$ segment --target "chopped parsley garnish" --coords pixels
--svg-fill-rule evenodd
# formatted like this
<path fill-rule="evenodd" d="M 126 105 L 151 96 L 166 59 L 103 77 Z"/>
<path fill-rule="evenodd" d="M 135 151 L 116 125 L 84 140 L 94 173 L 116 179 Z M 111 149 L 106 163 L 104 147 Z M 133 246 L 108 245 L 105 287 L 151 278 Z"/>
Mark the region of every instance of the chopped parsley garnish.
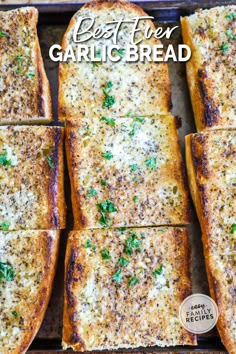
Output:
<path fill-rule="evenodd" d="M 51 156 L 47 155 L 49 156 L 46 156 L 46 157 L 49 167 L 53 169 L 54 168 L 54 164 L 52 160 Z"/>
<path fill-rule="evenodd" d="M 226 34 L 230 39 L 235 40 L 236 40 L 236 35 L 233 35 L 232 31 L 233 30 L 230 29 L 226 30 Z"/>
<path fill-rule="evenodd" d="M 8 264 L 3 262 L 0 262 L 0 284 L 4 278 L 6 281 L 10 281 L 14 280 L 15 276 L 15 272 L 13 268 Z"/>
<path fill-rule="evenodd" d="M 108 152 L 103 152 L 102 155 L 106 160 L 111 160 L 113 158 L 113 154 L 111 152 L 107 151 Z"/>
<path fill-rule="evenodd" d="M 89 188 L 87 195 L 87 197 L 93 197 L 97 196 L 97 191 L 93 188 Z"/>
<path fill-rule="evenodd" d="M 138 202 L 139 198 L 140 197 L 136 196 L 133 198 L 133 202 L 136 203 Z"/>
<path fill-rule="evenodd" d="M 101 58 L 101 50 L 99 49 L 95 51 L 95 58 Z M 98 67 L 99 65 L 97 62 L 93 61 L 91 61 L 93 66 L 94 67 Z M 100 61 L 99 63 L 101 63 Z"/>
<path fill-rule="evenodd" d="M 122 267 L 128 266 L 127 265 L 131 262 L 129 260 L 124 257 L 120 257 L 118 261 L 118 264 Z"/>
<path fill-rule="evenodd" d="M 0 32 L 0 37 L 6 37 L 7 35 L 8 34 L 4 33 L 1 29 Z"/>
<path fill-rule="evenodd" d="M 122 58 L 123 58 L 125 54 L 125 48 L 121 48 L 121 49 L 116 50 L 118 49 L 113 49 L 113 51 L 119 55 L 121 59 Z"/>
<path fill-rule="evenodd" d="M 158 269 L 157 267 L 153 273 L 154 278 L 157 279 L 160 274 L 161 276 L 161 274 L 163 270 L 163 264 L 160 264 L 159 268 Z"/>
<path fill-rule="evenodd" d="M 110 253 L 108 249 L 104 249 L 100 251 L 101 255 L 103 260 L 110 260 L 111 258 L 111 257 Z"/>
<path fill-rule="evenodd" d="M 220 142 L 215 140 L 216 141 L 214 141 L 216 145 L 221 146 L 222 146 Z"/>
<path fill-rule="evenodd" d="M 13 310 L 15 311 L 12 311 L 12 315 L 16 318 L 18 317 L 18 315 L 17 311 Z"/>
<path fill-rule="evenodd" d="M 131 171 L 133 172 L 137 170 L 138 169 L 138 165 L 137 164 L 133 164 L 132 166 L 131 164 Z"/>
<path fill-rule="evenodd" d="M 227 51 L 229 47 L 229 43 L 225 42 L 227 43 L 223 43 L 220 47 L 220 50 L 222 50 L 222 53 L 225 54 L 226 54 Z"/>
<path fill-rule="evenodd" d="M 25 57 L 21 55 L 17 55 L 19 56 L 16 56 L 17 64 L 18 67 L 15 72 L 18 73 L 20 73 L 20 69 L 22 66 L 22 61 L 24 58 Z"/>
<path fill-rule="evenodd" d="M 166 232 L 166 229 L 160 229 L 157 231 L 162 232 Z"/>
<path fill-rule="evenodd" d="M 139 129 L 138 124 L 134 123 L 133 122 L 132 127 L 131 131 L 127 134 L 131 137 L 133 137 L 138 129 L 138 127 Z"/>
<path fill-rule="evenodd" d="M 137 284 L 139 281 L 139 279 L 135 276 L 133 276 L 130 280 L 128 284 L 129 284 L 129 288 L 130 287 Z"/>
<path fill-rule="evenodd" d="M 0 154 L 0 165 L 7 166 L 11 166 L 12 162 L 11 159 L 7 159 L 7 153 L 2 153 L 4 154 Z"/>
<path fill-rule="evenodd" d="M 125 245 L 125 253 L 129 256 L 131 256 L 133 254 L 134 250 L 139 248 L 142 243 L 142 241 L 137 238 L 137 235 L 135 231 L 130 231 L 131 236 L 126 240 Z"/>
<path fill-rule="evenodd" d="M 106 212 L 107 213 L 117 212 L 118 211 L 116 207 L 114 205 L 110 200 L 106 200 L 105 202 L 99 203 L 98 202 L 97 207 L 101 214 L 101 218 L 99 220 L 100 225 L 104 227 L 109 227 L 111 222 L 111 220 L 106 216 Z"/>
<path fill-rule="evenodd" d="M 151 157 L 151 158 L 145 161 L 146 166 L 151 168 L 153 170 L 157 169 L 156 168 L 156 159 L 155 157 Z"/>
<path fill-rule="evenodd" d="M 110 108 L 113 104 L 114 106 L 115 100 L 116 99 L 112 96 L 108 94 L 111 90 L 113 86 L 112 82 L 110 81 L 109 80 L 106 84 L 106 88 L 102 90 L 104 91 L 103 92 L 105 96 L 104 101 L 102 106 L 105 107 Z"/>
<path fill-rule="evenodd" d="M 116 207 L 114 205 L 110 200 L 106 200 L 105 202 L 99 203 L 98 202 L 97 207 L 99 211 L 107 213 L 116 212 L 118 211 Z"/>
<path fill-rule="evenodd" d="M 133 111 L 129 111 L 126 115 L 126 117 L 131 117 L 129 116 L 133 115 Z"/>
<path fill-rule="evenodd" d="M 135 121 L 139 123 L 144 124 L 145 122 L 145 118 L 140 117 L 136 116 L 133 117 L 134 121 Z"/>
<path fill-rule="evenodd" d="M 9 230 L 10 224 L 8 221 L 3 221 L 5 222 L 0 223 L 0 230 L 5 230 L 3 231 Z"/>
<path fill-rule="evenodd" d="M 31 77 L 35 77 L 35 74 L 33 73 L 28 73 L 28 76 Z"/>
<path fill-rule="evenodd" d="M 226 18 L 226 19 L 230 21 L 234 19 L 236 19 L 236 13 L 230 13 L 224 17 Z"/>
<path fill-rule="evenodd" d="M 91 240 L 87 240 L 84 246 L 84 248 L 91 248 L 94 252 L 96 250 L 96 246 L 94 245 L 92 245 Z"/>
<path fill-rule="evenodd" d="M 123 234 L 127 229 L 127 227 L 119 227 L 121 228 L 117 228 L 116 231 L 119 233 Z"/>
<path fill-rule="evenodd" d="M 113 127 L 115 127 L 116 123 L 115 124 L 115 119 L 113 118 L 109 118 L 104 116 L 102 117 L 101 117 L 100 121 L 104 121 L 109 125 Z"/>
<path fill-rule="evenodd" d="M 236 224 L 232 224 L 231 229 L 232 227 L 231 231 L 231 235 L 232 234 L 236 233 Z"/>
<path fill-rule="evenodd" d="M 107 186 L 107 182 L 103 179 L 101 179 L 100 183 L 101 181 L 101 186 L 102 184 L 105 188 Z"/>
<path fill-rule="evenodd" d="M 144 239 L 145 237 L 145 233 L 143 232 L 141 232 L 141 238 Z"/>
<path fill-rule="evenodd" d="M 141 183 L 140 179 L 139 181 L 135 176 L 133 179 L 132 177 L 132 181 L 137 183 Z"/>
<path fill-rule="evenodd" d="M 121 283 L 122 278 L 121 269 L 118 269 L 114 274 L 112 277 L 112 280 L 116 281 L 117 283 Z"/>

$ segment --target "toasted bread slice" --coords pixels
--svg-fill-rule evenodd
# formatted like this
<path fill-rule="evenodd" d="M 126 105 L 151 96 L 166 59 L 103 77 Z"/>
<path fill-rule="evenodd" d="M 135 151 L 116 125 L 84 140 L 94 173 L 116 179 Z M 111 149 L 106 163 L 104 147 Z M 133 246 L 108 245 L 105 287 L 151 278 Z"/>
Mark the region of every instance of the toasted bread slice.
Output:
<path fill-rule="evenodd" d="M 74 229 L 89 228 L 99 228 L 103 226 L 147 226 L 169 224 L 185 224 L 189 222 L 189 215 L 188 194 L 184 176 L 182 160 L 179 145 L 174 116 L 159 116 L 158 119 L 152 118 L 121 118 L 100 120 L 96 118 L 83 118 L 79 120 L 67 121 L 66 132 L 66 147 L 69 171 L 72 188 L 72 200 L 74 216 Z"/>
<path fill-rule="evenodd" d="M 179 307 L 184 298 L 191 293 L 191 283 L 189 271 L 190 254 L 188 238 L 186 228 L 145 228 L 121 230 L 88 230 L 74 231 L 70 233 L 66 251 L 64 309 L 63 330 L 63 348 L 72 348 L 79 351 L 143 347 L 149 346 L 196 345 L 196 336 L 188 332 L 181 326 L 178 316 Z"/>
<path fill-rule="evenodd" d="M 32 126 L 2 126 L 0 129 L 0 182 L 0 229 L 5 230 L 34 229 L 59 229 L 65 227 L 65 214 L 64 185 L 63 174 L 64 170 L 63 163 L 63 142 L 64 128 L 56 127 Z"/>
<path fill-rule="evenodd" d="M 205 129 L 215 128 L 236 128 L 236 92 L 235 88 L 236 74 L 235 68 L 236 60 L 236 17 L 235 19 L 236 8 L 235 4 L 228 6 L 217 7 L 207 10 L 199 10 L 191 16 L 182 18 L 182 31 L 184 43 L 190 46 L 192 53 L 192 57 L 187 63 L 187 76 L 197 129 L 201 131 Z"/>
<path fill-rule="evenodd" d="M 117 39 L 117 44 L 121 51 L 117 56 L 123 58 L 118 62 L 113 62 L 108 59 L 100 63 L 83 61 L 74 63 L 71 59 L 64 63 L 60 63 L 59 72 L 59 119 L 62 121 L 69 118 L 78 119 L 82 117 L 100 117 L 106 115 L 113 117 L 120 116 L 125 116 L 128 112 L 133 111 L 137 115 L 144 115 L 167 114 L 171 108 L 171 101 L 170 84 L 167 65 L 166 63 L 143 62 L 139 61 L 131 62 L 126 62 L 125 57 L 126 49 L 127 45 L 131 43 L 131 32 L 134 27 L 134 23 L 122 23 L 119 29 Z M 93 2 L 85 5 L 74 15 L 63 38 L 62 47 L 65 52 L 70 44 L 77 54 L 77 46 L 86 45 L 90 48 L 91 46 L 95 46 L 97 51 L 101 50 L 103 45 L 109 47 L 114 44 L 113 37 L 108 39 L 101 38 L 96 40 L 92 38 L 85 42 L 75 43 L 72 36 L 81 18 L 90 17 L 95 19 L 94 29 L 100 26 L 104 31 L 106 28 L 105 24 L 112 21 L 119 21 L 120 19 L 133 20 L 133 18 L 147 15 L 141 8 L 128 2 L 118 1 L 113 2 L 105 1 L 103 2 Z M 137 26 L 140 31 L 135 37 L 135 41 L 144 38 L 144 31 L 148 26 L 155 31 L 155 25 L 149 20 L 141 20 Z M 162 43 L 153 37 L 148 40 L 144 39 L 137 45 L 149 45 L 152 46 Z M 109 90 L 109 97 L 113 97 L 115 102 L 106 105 L 106 96 L 104 92 L 109 82 L 112 86 Z M 88 21 L 84 21 L 80 27 L 79 31 L 85 30 L 88 26 Z M 83 39 L 89 36 L 78 35 L 78 40 Z M 115 29 L 116 24 L 112 23 L 108 27 Z M 102 54 L 97 52 L 95 56 L 97 57 Z"/>
<path fill-rule="evenodd" d="M 206 265 L 211 297 L 215 300 L 218 306 L 219 314 L 219 318 L 217 324 L 217 328 L 219 332 L 221 339 L 227 350 L 231 354 L 235 354 L 236 344 L 236 301 L 235 303 L 236 295 L 236 254 L 228 255 L 221 255 L 217 254 L 211 257 L 206 256 Z"/>
<path fill-rule="evenodd" d="M 51 292 L 56 265 L 59 243 L 59 231 L 28 231 L 12 231 L 8 232 L 0 231 L 0 268 L 1 292 L 0 331 L 0 350 L 1 354 L 21 354 L 25 353 L 40 327 L 42 321 L 47 307 Z"/>
<path fill-rule="evenodd" d="M 214 131 L 190 135 L 186 139 L 186 151 L 187 167 L 191 194 L 196 208 L 203 235 L 203 243 L 209 254 L 229 254 L 236 251 L 236 234 L 234 225 L 236 224 L 236 199 L 235 195 L 236 177 L 236 131 Z"/>
<path fill-rule="evenodd" d="M 50 89 L 46 75 L 42 58 L 36 29 L 38 17 L 38 12 L 36 8 L 30 7 L 26 7 L 9 11 L 0 11 L 0 124 L 17 124 L 48 123 L 53 119 Z"/>

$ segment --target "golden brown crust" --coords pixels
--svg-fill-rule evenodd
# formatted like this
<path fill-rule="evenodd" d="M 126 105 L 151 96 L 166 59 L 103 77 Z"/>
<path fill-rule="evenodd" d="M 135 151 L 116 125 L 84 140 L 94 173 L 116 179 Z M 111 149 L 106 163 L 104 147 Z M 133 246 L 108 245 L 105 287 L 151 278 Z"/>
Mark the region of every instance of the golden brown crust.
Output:
<path fill-rule="evenodd" d="M 235 12 L 236 6 L 227 6 L 217 7 L 207 10 L 199 10 L 193 15 L 181 19 L 183 40 L 190 48 L 192 53 L 191 59 L 186 63 L 187 77 L 192 103 L 197 129 L 199 131 L 212 128 L 217 129 L 236 128 L 236 122 L 235 118 L 236 114 L 234 85 L 235 77 L 235 64 L 234 60 L 236 51 L 235 41 L 230 36 L 231 30 L 234 34 L 235 19 L 229 17 Z"/>
<path fill-rule="evenodd" d="M 171 94 L 170 83 L 168 75 L 168 69 L 166 63 L 141 62 L 127 63 L 123 59 L 115 64 L 108 60 L 95 68 L 91 62 L 72 63 L 70 60 L 66 63 L 60 63 L 59 70 L 59 119 L 63 121 L 69 118 L 78 119 L 82 117 L 100 117 L 104 115 L 111 116 L 126 116 L 127 113 L 135 108 L 134 114 L 139 115 L 155 115 L 155 113 L 167 114 L 171 108 Z M 134 16 L 147 16 L 142 9 L 133 4 L 118 1 L 112 2 L 107 1 L 105 2 L 93 2 L 82 7 L 73 17 L 63 38 L 62 47 L 65 50 L 69 44 L 75 45 L 71 39 L 72 31 L 79 16 L 96 16 L 96 23 L 102 25 L 106 22 L 117 20 L 117 18 L 124 17 L 128 19 Z M 109 108 L 103 107 L 104 95 L 103 90 L 108 81 L 113 82 L 113 88 L 111 91 L 115 98 L 115 103 Z M 129 41 L 128 34 L 129 25 L 127 25 L 117 43 L 121 48 L 125 48 Z M 92 40 L 86 41 L 87 46 L 96 45 L 109 45 L 114 44 L 109 41 L 102 39 L 96 43 Z M 160 40 L 152 39 L 143 41 L 142 44 L 149 44 L 151 45 L 160 44 Z M 148 25 L 155 31 L 155 25 L 148 20 Z M 141 21 L 142 30 L 144 30 L 144 21 Z"/>
<path fill-rule="evenodd" d="M 90 119 L 82 118 L 76 121 L 67 121 L 66 130 L 66 148 L 69 171 L 72 188 L 72 203 L 74 215 L 74 229 L 89 228 L 99 228 L 104 225 L 104 216 L 108 218 L 107 223 L 115 227 L 122 226 L 147 226 L 169 224 L 185 224 L 189 222 L 190 212 L 187 187 L 185 183 L 184 169 L 180 150 L 174 116 L 160 116 L 157 118 L 143 118 L 141 123 L 132 118 L 118 118 L 114 120 L 115 127 L 108 124 L 96 118 Z M 111 200 L 117 210 L 103 215 L 99 209 L 99 204 L 107 200 Z"/>
<path fill-rule="evenodd" d="M 114 229 L 106 230 L 94 230 L 74 231 L 70 233 L 67 246 L 65 265 L 64 309 L 63 328 L 63 348 L 72 348 L 79 351 L 92 350 L 126 348 L 144 346 L 196 345 L 196 336 L 187 332 L 180 324 L 178 318 L 179 304 L 191 293 L 190 268 L 190 248 L 186 229 L 166 228 L 143 228 L 120 231 Z M 131 235 L 135 234 L 139 240 L 142 234 L 141 252 L 136 251 L 129 257 L 124 250 L 125 242 Z M 121 267 L 122 279 L 120 285 L 111 279 L 117 268 L 117 262 L 122 255 L 131 262 L 125 267 Z M 137 276 L 140 282 L 129 288 L 128 282 L 132 276 Z M 103 260 L 100 252 L 106 248 L 110 253 L 111 259 Z M 162 263 L 162 270 L 155 280 L 152 272 L 159 267 Z M 84 247 L 89 239 L 95 248 Z"/>
<path fill-rule="evenodd" d="M 21 354 L 25 353 L 38 331 L 43 320 L 51 294 L 58 256 L 60 231 L 16 231 L 6 232 L 0 231 L 0 261 L 9 264 L 15 271 L 15 278 L 11 281 L 2 280 L 1 287 L 2 300 L 0 317 L 1 321 L 0 338 L 0 350 L 2 354 Z"/>
<path fill-rule="evenodd" d="M 65 227 L 65 208 L 64 187 L 63 144 L 64 128 L 56 127 L 32 126 L 33 127 L 21 126 L 5 126 L 0 128 L 0 156 L 1 196 L 0 225 L 4 228 L 4 223 L 8 225 L 7 229 L 13 230 L 26 229 L 59 229 Z"/>
<path fill-rule="evenodd" d="M 31 7 L 26 7 L 5 12 L 0 12 L 0 27 L 3 34 L 0 39 L 0 62 L 1 66 L 0 95 L 0 124 L 19 124 L 48 123 L 53 119 L 52 112 L 52 106 L 49 82 L 46 75 L 37 34 L 38 9 Z"/>

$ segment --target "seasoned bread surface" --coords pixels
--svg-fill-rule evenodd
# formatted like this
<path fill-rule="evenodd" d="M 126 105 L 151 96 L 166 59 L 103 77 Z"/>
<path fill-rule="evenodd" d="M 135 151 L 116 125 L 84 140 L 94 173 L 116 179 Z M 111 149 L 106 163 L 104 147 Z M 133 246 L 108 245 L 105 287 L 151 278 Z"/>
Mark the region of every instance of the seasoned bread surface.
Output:
<path fill-rule="evenodd" d="M 236 63 L 236 6 L 232 5 L 228 6 L 217 7 L 207 10 L 199 10 L 191 16 L 182 18 L 182 31 L 184 43 L 190 46 L 192 53 L 192 57 L 187 63 L 187 76 L 192 102 L 196 124 L 198 131 L 213 128 L 236 128 L 236 91 L 235 89 L 236 75 L 235 67 Z"/>
<path fill-rule="evenodd" d="M 51 97 L 49 83 L 45 73 L 44 66 L 39 45 L 36 28 L 38 19 L 38 10 L 32 7 L 26 7 L 8 11 L 0 11 L 0 107 L 0 124 L 16 124 L 41 123 L 46 123 L 52 121 L 52 116 Z"/>
<path fill-rule="evenodd" d="M 82 61 L 83 62 L 73 62 L 71 59 L 64 63 L 60 63 L 59 72 L 59 117 L 61 121 L 69 118 L 78 119 L 82 117 L 100 117 L 104 115 L 115 117 L 118 116 L 125 116 L 129 111 L 133 111 L 137 115 L 144 115 L 167 114 L 171 108 L 171 98 L 167 64 L 163 63 L 143 62 L 139 61 L 127 63 L 125 59 L 126 47 L 130 42 L 130 33 L 134 26 L 134 23 L 126 23 L 121 25 L 118 34 L 117 44 L 121 51 L 117 56 L 123 58 L 118 62 L 112 62 L 108 58 L 106 62 L 99 63 Z M 94 28 L 100 27 L 104 31 L 108 22 L 117 21 L 121 19 L 130 20 L 136 17 L 143 16 L 147 16 L 142 9 L 133 4 L 125 2 L 112 2 L 106 1 L 90 3 L 84 6 L 74 15 L 64 36 L 62 46 L 64 50 L 71 44 L 77 53 L 77 45 L 95 46 L 97 51 L 101 50 L 102 46 L 110 47 L 113 43 L 113 38 L 106 39 L 102 38 L 98 39 L 90 39 L 79 44 L 74 42 L 72 37 L 77 23 L 83 17 L 90 17 L 95 18 L 95 23 Z M 140 31 L 135 38 L 136 41 L 144 37 L 144 30 L 148 26 L 155 31 L 155 25 L 149 20 L 139 21 L 138 27 Z M 109 82 L 113 85 L 109 91 L 109 96 L 114 98 L 115 102 L 109 107 L 103 106 L 106 98 L 104 92 Z M 141 45 L 152 45 L 160 44 L 160 41 L 152 37 L 150 40 L 142 40 Z M 84 21 L 80 27 L 80 31 L 85 30 L 88 26 L 88 21 Z M 78 40 L 89 37 L 86 35 L 78 35 Z M 108 26 L 114 28 L 116 24 L 111 24 Z M 96 57 L 101 56 L 98 51 Z"/>
<path fill-rule="evenodd" d="M 63 329 L 63 348 L 72 348 L 80 351 L 125 348 L 147 346 L 196 345 L 196 336 L 188 332 L 181 326 L 178 316 L 179 307 L 184 298 L 191 294 L 191 284 L 189 270 L 190 263 L 189 244 L 186 230 L 179 228 L 163 228 L 155 228 L 91 230 L 74 231 L 70 233 L 66 251 L 64 312 Z M 121 266 L 121 257 L 127 260 L 128 264 Z"/>
<path fill-rule="evenodd" d="M 100 120 L 96 118 L 82 118 L 76 121 L 68 121 L 66 128 L 66 147 L 69 171 L 72 188 L 72 200 L 74 216 L 74 229 L 89 228 L 99 228 L 103 226 L 146 226 L 166 224 L 185 224 L 189 222 L 189 213 L 188 194 L 184 176 L 175 120 L 173 116 L 160 116 L 156 119 L 152 118 L 129 117 L 110 120 Z"/>
<path fill-rule="evenodd" d="M 65 227 L 65 212 L 64 189 L 63 175 L 64 171 L 63 162 L 63 137 L 64 129 L 57 127 L 31 126 L 4 126 L 0 128 L 0 176 L 1 180 L 0 187 L 0 229 L 5 230 L 34 229 L 57 229 Z"/>
<path fill-rule="evenodd" d="M 1 354 L 21 354 L 25 353 L 40 327 L 42 321 L 47 307 L 51 292 L 56 265 L 59 243 L 59 231 L 12 231 L 8 232 L 0 231 L 0 304 L 0 350 Z M 5 272 L 6 277 L 2 276 Z"/>
<path fill-rule="evenodd" d="M 214 131 L 210 132 L 189 135 L 186 140 L 187 152 L 187 166 L 191 193 L 193 198 L 200 222 L 203 235 L 203 241 L 210 254 L 217 252 L 220 254 L 229 254 L 236 251 L 236 233 L 233 228 L 236 223 L 236 192 L 235 188 L 236 184 L 236 131 Z"/>

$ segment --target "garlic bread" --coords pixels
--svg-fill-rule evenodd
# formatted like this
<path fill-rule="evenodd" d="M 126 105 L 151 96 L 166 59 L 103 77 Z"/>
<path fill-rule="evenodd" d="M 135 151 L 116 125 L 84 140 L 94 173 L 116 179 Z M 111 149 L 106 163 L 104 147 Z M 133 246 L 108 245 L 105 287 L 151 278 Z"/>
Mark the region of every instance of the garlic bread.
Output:
<path fill-rule="evenodd" d="M 59 229 L 65 227 L 64 175 L 63 154 L 63 142 L 64 128 L 56 127 L 34 126 L 2 126 L 0 129 L 0 229 L 5 230 L 9 230 L 30 229 L 34 230 L 41 229 Z"/>
<path fill-rule="evenodd" d="M 75 350 L 84 351 L 153 346 L 196 345 L 196 336 L 186 331 L 182 326 L 178 317 L 179 307 L 182 301 L 191 293 L 190 266 L 190 249 L 186 228 L 159 227 L 152 228 L 83 230 L 70 232 L 66 251 L 65 272 L 64 316 L 63 321 L 63 340 L 62 344 L 64 349 L 71 348 Z"/>
<path fill-rule="evenodd" d="M 0 350 L 1 354 L 21 354 L 25 353 L 40 327 L 50 298 L 56 265 L 59 245 L 59 231 L 36 231 L 26 230 L 24 231 L 0 231 L 0 309 Z"/>
<path fill-rule="evenodd" d="M 189 220 L 189 214 L 188 193 L 185 179 L 176 126 L 175 118 L 169 115 L 152 118 L 137 117 L 115 118 L 104 117 L 100 119 L 94 118 L 82 118 L 78 120 L 68 120 L 66 126 L 66 148 L 69 171 L 72 189 L 72 202 L 74 218 L 74 229 L 126 226 L 147 226 L 169 224 L 187 224 Z"/>
<path fill-rule="evenodd" d="M 200 223 L 203 235 L 203 242 L 204 246 L 207 250 L 207 254 L 230 254 L 236 251 L 236 131 L 211 131 L 187 136 L 186 141 L 186 155 L 190 189 Z"/>
<path fill-rule="evenodd" d="M 9 11 L 0 11 L 0 124 L 19 124 L 48 123 L 53 119 L 52 112 L 51 96 L 49 84 L 45 71 L 38 39 L 37 32 L 38 10 L 33 7 L 24 7 Z"/>
<path fill-rule="evenodd" d="M 211 256 L 205 258 L 210 292 L 211 296 L 217 304 L 219 312 L 219 318 L 217 324 L 217 328 L 219 332 L 221 339 L 229 354 L 235 354 L 236 344 L 236 272 L 236 253 L 231 255 L 220 255 L 218 254 Z"/>
<path fill-rule="evenodd" d="M 198 10 L 195 14 L 182 18 L 182 32 L 184 43 L 190 46 L 192 53 L 191 59 L 186 63 L 187 71 L 187 77 L 197 129 L 199 131 L 212 128 L 213 129 L 222 128 L 220 129 L 236 128 L 236 92 L 235 88 L 236 74 L 235 66 L 236 62 L 236 5 L 231 5 L 212 8 L 208 10 Z"/>
<path fill-rule="evenodd" d="M 121 61 L 113 62 L 109 59 L 100 63 L 93 61 L 87 61 L 75 62 L 69 59 L 59 65 L 59 119 L 63 121 L 69 118 L 78 119 L 82 117 L 99 117 L 106 115 L 113 117 L 126 115 L 129 111 L 133 111 L 135 115 L 144 115 L 167 114 L 171 108 L 171 95 L 167 64 L 162 62 L 157 63 L 138 60 L 134 62 L 126 62 L 125 58 L 127 45 L 131 43 L 131 32 L 134 27 L 134 23 L 122 23 L 119 28 L 116 45 L 120 48 L 114 54 Z M 102 2 L 93 2 L 85 5 L 74 15 L 63 38 L 62 47 L 64 53 L 70 44 L 77 54 L 77 46 L 85 45 L 89 47 L 96 46 L 95 58 L 102 56 L 101 50 L 103 45 L 109 47 L 114 44 L 113 37 L 96 39 L 92 38 L 80 43 L 74 43 L 73 34 L 80 20 L 87 17 L 95 19 L 93 30 L 98 27 L 104 32 L 108 27 L 115 30 L 117 24 L 109 22 L 123 20 L 129 21 L 141 16 L 147 16 L 139 6 L 123 1 L 117 1 L 113 2 L 106 1 Z M 152 47 L 162 43 L 153 37 L 149 39 L 144 39 L 144 31 L 148 25 L 152 31 L 156 31 L 153 22 L 149 19 L 140 21 L 137 27 L 140 31 L 135 35 L 135 41 L 142 40 L 138 45 L 148 45 Z M 86 19 L 80 26 L 79 31 L 83 31 L 91 24 Z M 77 40 L 84 40 L 88 35 L 77 34 Z"/>

